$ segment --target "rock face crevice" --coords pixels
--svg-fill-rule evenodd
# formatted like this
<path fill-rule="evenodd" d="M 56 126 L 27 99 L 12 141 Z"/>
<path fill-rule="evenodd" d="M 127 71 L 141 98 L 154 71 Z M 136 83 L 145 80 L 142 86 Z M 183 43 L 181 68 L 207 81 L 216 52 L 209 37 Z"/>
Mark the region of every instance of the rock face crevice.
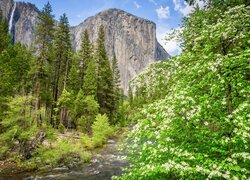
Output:
<path fill-rule="evenodd" d="M 156 25 L 154 22 L 138 17 L 119 9 L 112 8 L 103 11 L 95 15 L 88 18 L 82 23 L 77 26 L 71 27 L 70 29 L 72 40 L 72 45 L 75 50 L 79 50 L 82 37 L 84 30 L 88 29 L 90 40 L 94 43 L 96 42 L 100 25 L 104 25 L 105 29 L 105 44 L 110 61 L 115 53 L 116 55 L 121 76 L 121 85 L 126 94 L 128 87 L 129 81 L 131 78 L 139 73 L 151 63 L 157 60 L 166 60 L 170 58 L 169 54 L 164 49 L 158 42 L 156 38 Z M 35 26 L 38 21 L 37 17 L 39 12 L 35 5 L 29 3 L 17 2 L 15 14 L 14 12 L 13 29 L 12 33 L 15 42 L 20 42 L 27 45 L 28 47 L 32 46 L 32 40 L 34 37 Z M 0 0 L 0 5 L 3 9 L 3 13 L 8 20 L 14 3 L 14 0 Z"/>

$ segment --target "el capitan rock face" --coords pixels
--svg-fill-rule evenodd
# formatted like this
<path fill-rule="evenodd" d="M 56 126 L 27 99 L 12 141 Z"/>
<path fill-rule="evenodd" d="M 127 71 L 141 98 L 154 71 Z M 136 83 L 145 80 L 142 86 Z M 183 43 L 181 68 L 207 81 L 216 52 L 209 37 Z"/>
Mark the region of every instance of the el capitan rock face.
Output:
<path fill-rule="evenodd" d="M 77 51 L 80 47 L 81 37 L 85 29 L 87 29 L 89 33 L 91 41 L 94 42 L 96 41 L 98 34 L 98 29 L 100 25 L 104 25 L 105 29 L 106 40 L 105 44 L 110 60 L 115 52 L 117 58 L 121 76 L 122 87 L 123 87 L 125 91 L 128 89 L 128 83 L 131 78 L 142 71 L 148 64 L 160 59 L 165 60 L 169 58 L 169 56 L 165 50 L 159 44 L 156 39 L 156 27 L 155 23 L 145 19 L 140 18 L 121 10 L 115 9 L 109 9 L 104 11 L 103 11 L 94 16 L 87 18 L 84 22 L 77 26 L 71 28 L 71 32 L 73 40 L 73 46 Z"/>
<path fill-rule="evenodd" d="M 157 60 L 167 60 L 170 56 L 157 41 L 156 36 L 156 25 L 151 21 L 137 17 L 122 10 L 116 9 L 108 9 L 88 18 L 82 23 L 77 26 L 70 28 L 72 37 L 72 45 L 75 50 L 79 50 L 82 35 L 85 29 L 87 29 L 89 33 L 90 39 L 93 43 L 97 40 L 99 26 L 102 24 L 105 28 L 105 44 L 110 60 L 115 52 L 117 58 L 120 71 L 122 88 L 127 92 L 129 81 L 131 78 L 139 73 L 151 63 Z M 3 13 L 9 22 L 11 21 L 11 15 L 14 11 L 11 32 L 15 42 L 20 42 L 30 47 L 32 44 L 32 40 L 34 37 L 34 29 L 38 21 L 37 17 L 39 12 L 35 5 L 29 3 L 17 2 L 15 10 L 14 10 L 14 0 L 0 0 L 0 5 L 3 9 Z"/>

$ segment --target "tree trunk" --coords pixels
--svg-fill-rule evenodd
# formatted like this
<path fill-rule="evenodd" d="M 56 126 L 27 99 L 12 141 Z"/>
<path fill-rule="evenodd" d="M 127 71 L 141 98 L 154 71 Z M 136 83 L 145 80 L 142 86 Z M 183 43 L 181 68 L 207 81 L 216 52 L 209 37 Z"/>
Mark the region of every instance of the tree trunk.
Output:
<path fill-rule="evenodd" d="M 54 128 L 58 126 L 59 125 L 58 114 L 54 109 L 57 107 L 57 103 L 59 96 L 59 81 L 60 77 L 61 65 L 60 58 L 61 60 L 61 54 L 58 61 L 57 59 L 57 61 L 55 65 L 54 83 L 53 94 L 53 100 L 51 108 L 51 112 L 50 123 Z M 54 118 L 56 118 L 56 121 L 54 121 Z"/>
<path fill-rule="evenodd" d="M 21 152 L 24 158 L 26 159 L 30 159 L 31 157 L 32 152 L 40 146 L 38 145 L 41 145 L 44 140 L 46 133 L 44 131 L 40 131 L 33 140 L 28 141 L 20 142 L 21 146 Z"/>
<path fill-rule="evenodd" d="M 41 105 L 40 89 L 40 84 L 39 79 L 36 84 L 37 88 L 36 89 L 36 97 L 35 108 L 35 112 L 36 116 L 37 126 L 40 127 L 42 126 L 42 120 L 40 111 Z"/>

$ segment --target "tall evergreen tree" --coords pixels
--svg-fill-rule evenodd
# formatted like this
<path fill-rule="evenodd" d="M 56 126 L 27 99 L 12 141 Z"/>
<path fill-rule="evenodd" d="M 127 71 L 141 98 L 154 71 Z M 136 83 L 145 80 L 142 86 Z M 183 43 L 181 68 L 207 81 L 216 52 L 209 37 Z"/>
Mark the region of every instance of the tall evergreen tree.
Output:
<path fill-rule="evenodd" d="M 0 51 L 0 73 L 1 71 L 0 79 L 0 93 L 1 97 L 0 98 L 1 102 L 0 103 L 0 108 L 4 97 L 8 95 L 8 94 L 12 92 L 11 88 L 12 86 L 12 73 L 9 64 L 10 58 L 11 60 L 10 53 L 7 51 L 3 51 L 6 50 L 11 44 L 10 37 L 8 31 L 8 26 L 6 18 L 2 15 L 2 11 L 0 6 L 0 9 Z"/>
<path fill-rule="evenodd" d="M 3 15 L 3 13 L 1 9 L 1 6 L 0 8 L 0 35 L 1 33 L 0 40 L 0 54 L 9 44 L 10 46 L 11 40 L 11 38 L 8 32 L 8 23 L 6 19 Z"/>
<path fill-rule="evenodd" d="M 92 57 L 92 45 L 89 39 L 89 35 L 87 30 L 85 30 L 82 37 L 81 45 L 79 53 L 80 59 L 79 65 L 80 67 L 80 74 L 81 80 L 80 84 L 82 88 L 84 76 L 86 73 L 87 66 L 90 61 L 91 61 Z"/>
<path fill-rule="evenodd" d="M 68 84 L 67 89 L 70 89 L 73 93 L 74 95 L 78 95 L 77 94 L 81 88 L 80 84 L 81 80 L 80 76 L 79 75 L 79 55 L 75 53 L 73 53 L 73 55 L 71 57 L 71 64 L 69 72 L 67 84 Z"/>
<path fill-rule="evenodd" d="M 120 85 L 121 87 L 120 75 L 120 71 L 119 71 L 117 59 L 115 54 L 113 54 L 112 63 L 112 73 L 114 85 L 114 103 L 115 111 L 116 113 L 119 108 L 121 97 L 121 93 L 123 94 Z"/>
<path fill-rule="evenodd" d="M 55 44 L 54 42 L 55 54 L 54 70 L 54 75 L 53 80 L 54 78 L 53 89 L 53 100 L 51 112 L 51 121 L 50 123 L 55 126 L 56 124 L 56 126 L 59 124 L 57 111 L 55 111 L 56 105 L 59 97 L 62 92 L 66 87 L 66 83 L 68 75 L 69 69 L 71 46 L 70 38 L 69 25 L 68 19 L 65 13 L 60 17 L 60 19 L 59 24 L 56 30 L 55 35 Z M 57 120 L 56 121 L 54 125 L 53 119 Z M 64 119 L 61 120 L 64 121 Z M 62 124 L 64 124 L 63 121 Z"/>
<path fill-rule="evenodd" d="M 84 77 L 84 81 L 83 86 L 82 88 L 85 95 L 90 95 L 95 97 L 96 100 L 97 94 L 97 84 L 96 69 L 97 71 L 96 66 L 96 62 L 94 58 L 88 63 L 86 71 L 86 73 Z"/>
<path fill-rule="evenodd" d="M 50 77 L 51 73 L 50 70 L 52 59 L 51 51 L 53 42 L 54 34 L 54 17 L 52 14 L 52 8 L 49 2 L 44 6 L 44 7 L 40 14 L 38 15 L 38 19 L 39 21 L 36 27 L 35 36 L 35 45 L 37 56 L 37 58 L 33 65 L 33 71 L 35 83 L 34 91 L 36 98 L 36 102 L 35 106 L 36 112 L 36 118 L 38 126 L 42 126 L 42 120 L 41 113 L 39 112 L 41 108 L 41 104 L 45 102 L 47 105 L 50 93 L 50 81 L 51 81 Z"/>
<path fill-rule="evenodd" d="M 97 72 L 97 99 L 100 106 L 100 112 L 102 113 L 106 113 L 109 117 L 111 120 L 112 118 L 115 107 L 114 106 L 114 90 L 113 92 L 114 86 L 112 72 L 110 65 L 105 47 L 105 36 L 104 27 L 102 24 L 99 29 L 97 44 L 97 63 L 98 67 Z"/>
<path fill-rule="evenodd" d="M 0 120 L 1 122 L 1 117 L 5 112 L 8 108 L 7 104 L 10 97 L 16 94 L 20 94 L 25 95 L 27 94 L 27 85 L 29 82 L 27 75 L 30 69 L 30 61 L 32 58 L 31 52 L 27 51 L 26 47 L 21 45 L 19 42 L 14 45 L 11 44 L 11 37 L 8 31 L 8 24 L 6 18 L 2 14 L 1 7 L 0 9 L 0 110 Z"/>

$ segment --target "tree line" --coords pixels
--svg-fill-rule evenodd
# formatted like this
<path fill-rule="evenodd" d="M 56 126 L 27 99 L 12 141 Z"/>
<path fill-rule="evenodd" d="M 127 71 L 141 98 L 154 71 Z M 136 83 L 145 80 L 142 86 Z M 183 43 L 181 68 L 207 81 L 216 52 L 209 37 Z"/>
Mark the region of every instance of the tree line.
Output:
<path fill-rule="evenodd" d="M 38 16 L 38 22 L 35 28 L 35 36 L 32 47 L 29 49 L 19 43 L 11 44 L 11 36 L 8 31 L 8 22 L 0 11 L 0 68 L 1 72 L 0 79 L 0 129 L 1 137 L 0 145 L 7 148 L 1 148 L 0 154 L 5 152 L 14 143 L 13 139 L 17 140 L 21 143 L 30 139 L 30 134 L 36 134 L 38 129 L 45 129 L 49 127 L 62 130 L 66 128 L 72 128 L 91 135 L 92 131 L 91 127 L 95 119 L 98 114 L 106 114 L 110 124 L 114 125 L 120 123 L 123 115 L 123 92 L 120 86 L 120 75 L 117 60 L 115 54 L 110 62 L 105 46 L 105 29 L 103 25 L 99 26 L 98 38 L 94 45 L 90 40 L 88 32 L 86 29 L 82 36 L 80 50 L 74 53 L 71 42 L 69 24 L 66 14 L 63 14 L 56 23 L 49 1 L 44 7 Z"/>

